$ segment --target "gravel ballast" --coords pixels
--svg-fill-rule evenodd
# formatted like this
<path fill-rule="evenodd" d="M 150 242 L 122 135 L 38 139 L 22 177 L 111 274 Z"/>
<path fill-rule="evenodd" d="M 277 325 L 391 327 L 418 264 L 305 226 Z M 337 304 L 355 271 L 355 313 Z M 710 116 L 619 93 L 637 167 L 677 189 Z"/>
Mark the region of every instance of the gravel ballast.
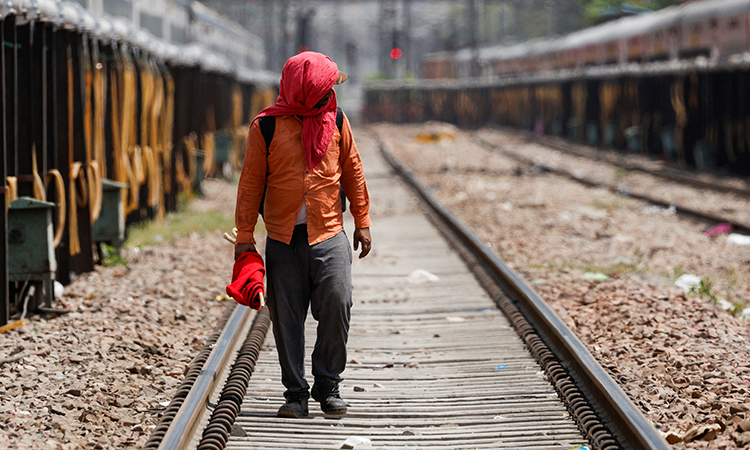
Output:
<path fill-rule="evenodd" d="M 43 317 L 31 314 L 29 324 L 0 335 L 0 448 L 29 449 L 80 449 L 142 448 L 182 380 L 186 367 L 198 353 L 226 310 L 235 303 L 222 297 L 233 263 L 232 246 L 217 233 L 193 234 L 156 246 L 123 249 L 122 254 L 130 262 L 124 267 L 96 267 L 96 271 L 77 276 L 53 306 L 71 311 L 64 315 Z M 229 215 L 233 213 L 236 187 L 228 182 L 208 180 L 203 183 L 204 197 L 193 202 L 189 208 L 196 214 L 216 208 Z"/>
<path fill-rule="evenodd" d="M 587 186 L 545 170 L 546 165 L 603 183 L 618 185 L 631 192 L 643 192 L 674 203 L 730 216 L 734 220 L 750 222 L 750 201 L 733 194 L 719 194 L 670 182 L 639 172 L 628 172 L 607 163 L 565 154 L 527 139 L 523 134 L 505 130 L 460 131 L 448 124 L 432 123 L 417 125 L 375 124 L 368 129 L 379 136 L 440 202 L 477 233 L 480 238 L 526 280 L 539 295 L 553 307 L 647 417 L 676 448 L 747 448 L 750 438 L 750 330 L 745 303 L 750 303 L 750 246 L 729 245 L 726 232 L 709 236 L 703 232 L 715 225 L 696 221 L 604 188 Z M 689 292 L 676 286 L 675 280 L 688 273 L 700 277 L 704 284 Z M 535 161 L 537 165 L 523 165 L 508 156 L 507 151 Z"/>
<path fill-rule="evenodd" d="M 566 322 L 648 418 L 670 439 L 696 440 L 676 443 L 673 448 L 747 448 L 750 437 L 750 324 L 721 307 L 729 302 L 740 312 L 742 302 L 750 302 L 750 247 L 728 245 L 726 233 L 708 236 L 703 233 L 710 226 L 604 189 L 587 187 L 538 167 L 524 166 L 502 154 L 512 150 L 560 168 L 571 167 L 603 181 L 618 182 L 633 192 L 640 189 L 699 207 L 709 206 L 742 221 L 750 207 L 736 196 L 666 185 L 659 180 L 635 178 L 614 167 L 556 152 L 513 133 L 494 130 L 463 132 L 443 123 L 407 126 L 382 125 L 356 130 L 361 153 L 376 151 L 374 133 L 383 138 L 392 150 L 442 202 L 518 272 Z M 183 378 L 184 371 L 232 302 L 222 296 L 232 269 L 232 247 L 220 237 L 222 231 L 192 235 L 159 245 L 123 251 L 128 267 L 98 267 L 94 272 L 77 276 L 54 306 L 72 311 L 61 316 L 31 316 L 29 324 L 0 335 L 0 414 L 0 448 L 36 449 L 141 448 Z M 217 209 L 231 216 L 237 187 L 224 181 L 208 180 L 202 185 L 206 195 L 189 206 L 196 213 Z M 704 279 L 704 291 L 689 293 L 675 286 L 675 280 L 682 274 L 694 274 Z M 472 140 L 478 136 L 501 149 L 493 153 Z"/>

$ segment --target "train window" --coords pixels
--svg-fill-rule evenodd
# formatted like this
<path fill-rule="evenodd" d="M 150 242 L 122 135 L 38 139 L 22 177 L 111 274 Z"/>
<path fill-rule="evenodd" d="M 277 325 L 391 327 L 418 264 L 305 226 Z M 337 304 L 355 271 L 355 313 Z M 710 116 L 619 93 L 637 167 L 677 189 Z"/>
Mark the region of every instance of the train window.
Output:
<path fill-rule="evenodd" d="M 143 12 L 141 12 L 140 17 L 140 22 L 141 26 L 151 32 L 154 36 L 159 38 L 163 37 L 163 22 L 161 17 Z"/>
<path fill-rule="evenodd" d="M 181 44 L 185 44 L 189 42 L 187 34 L 184 28 L 178 27 L 174 25 L 170 25 L 170 39 L 172 43 Z"/>
<path fill-rule="evenodd" d="M 104 12 L 110 14 L 114 16 L 122 16 L 132 20 L 132 5 L 131 0 L 103 0 L 103 8 Z"/>

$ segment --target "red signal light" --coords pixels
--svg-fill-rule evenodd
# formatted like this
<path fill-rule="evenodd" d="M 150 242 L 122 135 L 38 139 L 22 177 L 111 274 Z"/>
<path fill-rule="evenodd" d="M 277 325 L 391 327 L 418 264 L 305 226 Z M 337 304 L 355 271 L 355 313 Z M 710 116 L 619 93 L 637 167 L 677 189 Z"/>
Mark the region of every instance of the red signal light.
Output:
<path fill-rule="evenodd" d="M 396 60 L 402 57 L 403 53 L 401 49 L 397 48 L 393 48 L 390 53 L 390 57 L 395 60 Z"/>

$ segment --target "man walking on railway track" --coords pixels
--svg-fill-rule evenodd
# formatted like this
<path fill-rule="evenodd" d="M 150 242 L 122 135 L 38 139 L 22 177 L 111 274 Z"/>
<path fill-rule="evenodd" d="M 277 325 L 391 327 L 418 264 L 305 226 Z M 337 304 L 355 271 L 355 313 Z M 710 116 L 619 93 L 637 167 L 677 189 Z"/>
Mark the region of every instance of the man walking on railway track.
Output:
<path fill-rule="evenodd" d="M 276 104 L 261 111 L 251 127 L 239 185 L 236 212 L 237 237 L 235 260 L 245 252 L 255 251 L 254 229 L 261 210 L 268 235 L 266 244 L 267 298 L 281 369 L 286 401 L 277 412 L 279 417 L 300 418 L 308 415 L 308 399 L 310 395 L 319 402 L 325 414 L 344 415 L 348 407 L 340 397 L 338 386 L 345 368 L 352 293 L 351 269 L 352 252 L 343 229 L 343 205 L 348 197 L 356 228 L 353 237 L 354 251 L 362 247 L 359 258 L 365 257 L 371 249 L 369 198 L 359 153 L 353 139 L 349 121 L 338 108 L 333 86 L 347 79 L 330 58 L 320 53 L 304 52 L 289 59 L 283 68 L 279 94 Z M 317 323 L 317 337 L 312 356 L 313 386 L 311 392 L 305 377 L 305 349 L 304 326 L 309 307 Z"/>

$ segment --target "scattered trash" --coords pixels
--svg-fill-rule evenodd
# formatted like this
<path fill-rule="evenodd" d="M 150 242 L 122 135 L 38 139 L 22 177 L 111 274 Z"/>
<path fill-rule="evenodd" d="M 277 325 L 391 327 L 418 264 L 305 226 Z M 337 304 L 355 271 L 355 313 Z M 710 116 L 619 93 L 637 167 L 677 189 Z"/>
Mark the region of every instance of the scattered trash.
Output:
<path fill-rule="evenodd" d="M 367 392 L 367 389 L 363 387 L 358 386 L 354 386 L 353 388 L 354 392 Z"/>
<path fill-rule="evenodd" d="M 583 278 L 588 280 L 603 281 L 604 281 L 610 278 L 608 275 L 601 273 L 587 272 L 583 274 Z"/>
<path fill-rule="evenodd" d="M 681 442 L 681 437 L 677 434 L 675 432 L 671 432 L 665 433 L 662 432 L 661 434 L 668 443 L 673 445 L 678 443 Z"/>
<path fill-rule="evenodd" d="M 167 400 L 165 401 L 159 402 L 159 405 L 163 407 L 168 407 L 171 402 L 171 400 Z"/>
<path fill-rule="evenodd" d="M 499 364 L 495 366 L 495 370 L 502 370 L 507 369 L 510 367 L 506 364 Z"/>
<path fill-rule="evenodd" d="M 353 364 L 357 364 L 359 365 L 363 364 L 360 360 L 356 359 L 352 359 L 350 362 Z"/>
<path fill-rule="evenodd" d="M 724 299 L 720 299 L 718 300 L 717 301 L 717 305 L 722 309 L 726 311 L 734 309 L 734 305 L 730 302 Z"/>
<path fill-rule="evenodd" d="M 722 424 L 714 423 L 712 424 L 699 425 L 689 428 L 681 437 L 682 442 L 691 442 L 699 440 L 706 441 L 714 440 L 722 430 Z"/>
<path fill-rule="evenodd" d="M 24 318 L 20 320 L 9 323 L 0 327 L 0 334 L 4 333 L 13 329 L 20 327 L 29 323 L 29 320 Z"/>
<path fill-rule="evenodd" d="M 501 415 L 497 415 L 492 419 L 497 420 L 504 420 L 505 418 L 505 417 Z"/>
<path fill-rule="evenodd" d="M 346 439 L 341 446 L 340 449 L 353 449 L 358 446 L 367 447 L 371 447 L 372 443 L 370 439 L 362 437 L 353 436 Z"/>
<path fill-rule="evenodd" d="M 466 319 L 463 317 L 453 316 L 450 316 L 446 317 L 446 320 L 453 323 L 464 322 Z"/>
<path fill-rule="evenodd" d="M 732 225 L 729 223 L 721 223 L 709 229 L 708 229 L 703 232 L 704 235 L 711 236 L 719 234 L 726 233 L 732 230 Z"/>
<path fill-rule="evenodd" d="M 384 388 L 384 386 L 378 383 L 374 383 L 373 386 L 375 388 Z"/>
<path fill-rule="evenodd" d="M 731 245 L 750 246 L 750 236 L 743 235 L 735 233 L 731 233 L 727 238 L 727 243 Z"/>
<path fill-rule="evenodd" d="M 591 449 L 587 446 L 575 446 L 577 447 L 573 447 L 569 450 L 589 450 Z"/>
<path fill-rule="evenodd" d="M 233 424 L 231 431 L 231 436 L 243 437 L 247 437 L 247 433 L 240 425 L 236 424 Z"/>
<path fill-rule="evenodd" d="M 58 281 L 54 281 L 54 296 L 55 298 L 59 298 L 63 296 L 64 294 L 64 288 L 63 284 Z"/>
<path fill-rule="evenodd" d="M 680 288 L 688 292 L 696 289 L 700 287 L 701 282 L 701 278 L 695 275 L 691 274 L 683 274 L 675 281 L 675 285 Z"/>
<path fill-rule="evenodd" d="M 645 208 L 644 211 L 645 214 L 653 215 L 657 214 L 668 215 L 675 215 L 677 211 L 675 206 L 670 206 L 667 208 L 660 207 L 655 205 L 652 205 Z"/>
<path fill-rule="evenodd" d="M 428 282 L 436 282 L 440 280 L 438 276 L 430 272 L 423 269 L 418 269 L 409 274 L 408 281 L 413 284 L 422 284 Z"/>
<path fill-rule="evenodd" d="M 373 369 L 376 370 L 380 370 L 388 368 L 393 368 L 394 366 L 394 364 L 392 363 L 388 363 L 386 364 L 376 368 Z"/>
<path fill-rule="evenodd" d="M 415 138 L 416 141 L 426 143 L 435 143 L 441 141 L 439 140 L 448 139 L 455 140 L 456 136 L 455 132 L 452 130 L 441 130 L 439 131 L 428 131 L 422 132 L 416 135 Z"/>

